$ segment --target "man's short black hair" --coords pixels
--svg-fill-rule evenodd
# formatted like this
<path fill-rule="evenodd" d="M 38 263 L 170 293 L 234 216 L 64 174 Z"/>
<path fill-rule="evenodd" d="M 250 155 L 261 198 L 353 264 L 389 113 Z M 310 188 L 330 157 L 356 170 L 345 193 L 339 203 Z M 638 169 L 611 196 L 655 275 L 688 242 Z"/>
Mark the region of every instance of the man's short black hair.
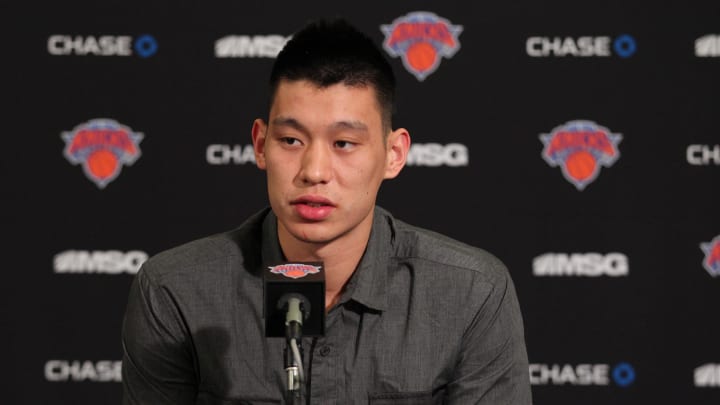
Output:
<path fill-rule="evenodd" d="M 278 86 L 281 80 L 307 80 L 322 88 L 340 83 L 350 86 L 369 86 L 375 89 L 382 116 L 384 128 L 390 129 L 394 102 L 395 80 L 392 68 L 372 39 L 355 28 L 342 18 L 336 18 L 330 20 L 322 19 L 310 23 L 293 35 L 278 55 L 272 70 L 270 80 L 270 104 L 271 106 Z"/>

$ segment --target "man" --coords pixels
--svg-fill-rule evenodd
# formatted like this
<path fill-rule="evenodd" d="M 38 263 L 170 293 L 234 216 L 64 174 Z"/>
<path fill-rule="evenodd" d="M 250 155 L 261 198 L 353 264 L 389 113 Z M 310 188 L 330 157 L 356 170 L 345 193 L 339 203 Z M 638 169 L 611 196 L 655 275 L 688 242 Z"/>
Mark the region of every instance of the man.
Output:
<path fill-rule="evenodd" d="M 270 208 L 253 216 L 236 230 L 196 241 L 157 255 L 146 262 L 132 285 L 123 330 L 123 370 L 124 404 L 281 403 L 287 382 L 283 362 L 284 338 L 264 338 L 262 270 L 267 263 L 286 261 L 322 261 L 326 270 L 326 336 L 304 340 L 305 358 L 303 393 L 307 404 L 419 404 L 432 403 L 514 405 L 531 404 L 527 360 L 521 315 L 513 285 L 505 267 L 487 252 L 399 221 L 374 204 L 382 181 L 397 176 L 405 163 L 411 140 L 406 129 L 391 129 L 394 78 L 391 67 L 371 40 L 342 21 L 312 23 L 294 35 L 277 58 L 271 74 L 271 100 L 268 121 L 256 119 L 251 130 L 258 168 L 266 170 Z"/>

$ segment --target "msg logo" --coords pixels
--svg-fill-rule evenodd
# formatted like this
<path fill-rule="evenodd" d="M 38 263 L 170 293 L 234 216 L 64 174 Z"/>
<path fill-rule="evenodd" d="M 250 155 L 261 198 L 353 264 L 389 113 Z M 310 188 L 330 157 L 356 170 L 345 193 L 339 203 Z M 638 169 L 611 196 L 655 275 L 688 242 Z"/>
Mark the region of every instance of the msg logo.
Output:
<path fill-rule="evenodd" d="M 55 255 L 54 260 L 54 273 L 98 273 L 115 274 L 126 273 L 133 274 L 137 273 L 140 267 L 148 258 L 148 254 L 144 252 L 137 250 L 130 251 L 125 253 L 117 250 L 101 251 L 69 250 Z"/>
<path fill-rule="evenodd" d="M 446 145 L 442 145 L 437 143 L 427 143 L 425 144 L 411 144 L 407 159 L 407 166 L 423 166 L 434 167 L 443 166 L 455 167 L 468 166 L 469 162 L 469 152 L 467 146 L 457 143 L 451 143 Z"/>
<path fill-rule="evenodd" d="M 706 364 L 699 367 L 694 370 L 694 383 L 696 387 L 720 387 L 720 364 Z"/>

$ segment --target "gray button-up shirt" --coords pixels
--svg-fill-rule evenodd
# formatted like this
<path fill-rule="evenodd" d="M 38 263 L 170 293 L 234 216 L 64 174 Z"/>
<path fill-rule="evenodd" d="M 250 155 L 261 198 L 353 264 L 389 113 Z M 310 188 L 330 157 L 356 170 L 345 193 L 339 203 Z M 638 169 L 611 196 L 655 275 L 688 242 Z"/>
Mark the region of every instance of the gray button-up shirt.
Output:
<path fill-rule="evenodd" d="M 527 359 L 521 314 L 512 281 L 504 265 L 489 253 L 429 231 L 416 228 L 395 219 L 377 206 L 370 240 L 359 265 L 347 285 L 338 304 L 327 312 L 325 337 L 303 339 L 306 382 L 303 393 L 310 404 L 452 404 L 521 405 L 531 404 Z M 123 328 L 123 383 L 125 404 L 282 404 L 287 380 L 283 360 L 284 338 L 264 338 L 262 269 L 264 264 L 284 261 L 277 237 L 277 219 L 270 210 L 261 211 L 234 231 L 205 238 L 162 253 L 146 261 L 131 287 Z"/>

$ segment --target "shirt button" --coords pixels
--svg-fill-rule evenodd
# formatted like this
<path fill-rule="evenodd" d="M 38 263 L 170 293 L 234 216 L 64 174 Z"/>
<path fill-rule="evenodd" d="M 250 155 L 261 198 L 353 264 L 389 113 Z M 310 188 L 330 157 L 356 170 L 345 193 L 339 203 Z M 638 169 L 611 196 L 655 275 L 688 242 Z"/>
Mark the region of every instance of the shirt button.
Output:
<path fill-rule="evenodd" d="M 329 355 L 331 351 L 331 349 L 328 345 L 321 347 L 319 351 L 319 354 L 324 357 Z"/>

